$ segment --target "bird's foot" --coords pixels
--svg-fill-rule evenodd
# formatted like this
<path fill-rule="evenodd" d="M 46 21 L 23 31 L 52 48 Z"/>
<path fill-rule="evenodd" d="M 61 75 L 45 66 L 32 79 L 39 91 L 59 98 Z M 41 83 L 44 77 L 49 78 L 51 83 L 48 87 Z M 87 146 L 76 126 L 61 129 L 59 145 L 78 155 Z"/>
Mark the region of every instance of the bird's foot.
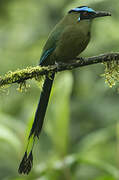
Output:
<path fill-rule="evenodd" d="M 85 58 L 81 57 L 76 57 L 76 60 L 82 61 L 81 62 L 85 60 Z"/>
<path fill-rule="evenodd" d="M 57 72 L 62 69 L 63 66 L 64 68 L 65 64 L 67 67 L 67 63 L 61 62 L 55 62 L 56 68 L 57 69 L 56 72 Z"/>

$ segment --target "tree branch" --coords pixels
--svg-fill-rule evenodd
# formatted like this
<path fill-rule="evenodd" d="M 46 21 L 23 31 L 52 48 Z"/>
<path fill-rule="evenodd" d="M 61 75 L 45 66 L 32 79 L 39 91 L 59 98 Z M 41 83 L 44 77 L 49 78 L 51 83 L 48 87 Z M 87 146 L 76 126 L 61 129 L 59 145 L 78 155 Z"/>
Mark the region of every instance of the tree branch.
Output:
<path fill-rule="evenodd" d="M 116 65 L 116 72 L 117 70 L 119 74 L 119 71 L 117 67 L 119 64 L 119 54 L 118 52 L 116 53 L 110 53 L 104 54 L 97 56 L 86 58 L 77 58 L 73 63 L 67 64 L 62 63 L 53 65 L 52 66 L 42 67 L 38 66 L 34 67 L 27 67 L 26 69 L 18 70 L 14 72 L 9 72 L 2 77 L 0 77 L 0 87 L 5 87 L 3 86 L 8 85 L 14 83 L 18 83 L 22 84 L 23 83 L 27 80 L 29 79 L 33 79 L 33 78 L 38 80 L 38 79 L 44 75 L 47 75 L 53 72 L 58 72 L 66 70 L 72 70 L 72 69 L 84 66 L 91 65 L 99 63 L 104 63 L 104 65 L 107 61 L 106 72 L 109 76 L 110 72 L 110 69 L 112 73 L 112 68 L 113 69 Z M 114 67 L 114 62 L 116 62 L 115 66 Z M 112 67 L 112 63 L 110 62 L 113 62 L 113 66 Z M 112 77 L 112 75 L 111 73 L 111 77 Z M 111 65 L 109 65 L 110 63 Z"/>

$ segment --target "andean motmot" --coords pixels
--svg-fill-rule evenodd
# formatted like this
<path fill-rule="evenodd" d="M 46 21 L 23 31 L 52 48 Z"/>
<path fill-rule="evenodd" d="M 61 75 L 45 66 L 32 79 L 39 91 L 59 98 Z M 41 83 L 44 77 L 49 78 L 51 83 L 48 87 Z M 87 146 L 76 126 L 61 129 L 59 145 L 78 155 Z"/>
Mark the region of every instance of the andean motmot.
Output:
<path fill-rule="evenodd" d="M 81 7 L 74 8 L 69 11 L 59 23 L 58 23 L 50 34 L 48 40 L 47 40 L 42 53 L 40 60 L 40 66 L 45 66 L 61 63 L 61 62 L 65 63 L 69 63 L 76 59 L 76 58 L 87 46 L 90 40 L 91 36 L 91 27 L 92 21 L 94 18 L 106 16 L 111 16 L 111 14 L 107 12 L 100 12 L 93 10 L 93 9 L 86 6 L 79 6 Z M 33 163 L 33 157 L 32 152 L 34 145 L 36 137 L 39 138 L 42 128 L 46 111 L 52 86 L 54 80 L 55 74 L 54 72 L 51 76 L 46 75 L 45 78 L 38 106 L 36 112 L 34 121 L 28 138 L 28 142 L 26 150 L 22 160 L 20 164 L 18 172 L 21 173 L 28 174 L 30 171 L 32 167 Z"/>

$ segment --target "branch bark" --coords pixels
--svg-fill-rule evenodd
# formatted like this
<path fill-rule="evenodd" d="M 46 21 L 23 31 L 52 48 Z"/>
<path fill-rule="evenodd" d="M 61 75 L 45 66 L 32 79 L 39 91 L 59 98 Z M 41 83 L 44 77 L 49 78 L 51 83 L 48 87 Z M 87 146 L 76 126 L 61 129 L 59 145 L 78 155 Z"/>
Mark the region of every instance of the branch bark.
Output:
<path fill-rule="evenodd" d="M 0 87 L 5 87 L 3 86 L 15 83 L 24 83 L 26 80 L 31 79 L 38 79 L 44 75 L 47 75 L 53 72 L 58 72 L 66 70 L 71 70 L 76 68 L 94 64 L 108 62 L 112 61 L 116 61 L 118 65 L 119 56 L 119 52 L 115 53 L 108 53 L 97 56 L 95 56 L 87 58 L 76 58 L 76 60 L 72 62 L 74 63 L 66 64 L 62 63 L 53 65 L 52 66 L 42 67 L 38 66 L 34 67 L 27 67 L 26 69 L 18 70 L 14 72 L 10 72 L 6 73 L 3 77 L 0 77 Z"/>

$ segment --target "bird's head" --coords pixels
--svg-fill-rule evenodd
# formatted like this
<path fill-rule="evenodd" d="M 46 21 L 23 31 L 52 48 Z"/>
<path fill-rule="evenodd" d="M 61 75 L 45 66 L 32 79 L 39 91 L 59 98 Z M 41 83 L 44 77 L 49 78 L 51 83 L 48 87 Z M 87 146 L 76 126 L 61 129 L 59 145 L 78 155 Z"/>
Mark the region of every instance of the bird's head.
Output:
<path fill-rule="evenodd" d="M 90 20 L 98 17 L 111 16 L 111 13 L 107 12 L 100 11 L 96 11 L 89 7 L 85 6 L 81 6 L 76 8 L 71 9 L 68 13 L 70 14 L 71 13 L 75 14 L 79 14 L 78 22 L 79 20 L 79 22 L 86 19 L 90 19 Z"/>

